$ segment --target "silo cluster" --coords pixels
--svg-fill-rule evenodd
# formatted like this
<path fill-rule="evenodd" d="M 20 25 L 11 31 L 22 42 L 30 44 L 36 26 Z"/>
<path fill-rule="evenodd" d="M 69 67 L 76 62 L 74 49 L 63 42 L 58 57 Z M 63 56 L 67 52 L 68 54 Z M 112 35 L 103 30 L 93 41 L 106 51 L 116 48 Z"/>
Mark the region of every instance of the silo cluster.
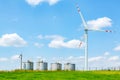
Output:
<path fill-rule="evenodd" d="M 36 64 L 36 70 L 44 71 L 48 70 L 48 63 L 43 61 L 38 61 Z M 62 68 L 62 66 L 63 68 L 62 63 L 61 63 L 55 62 L 57 63 L 51 63 L 50 66 L 50 70 L 53 71 L 58 71 L 63 70 Z M 23 69 L 26 70 L 33 70 L 34 68 L 34 63 L 32 61 L 28 60 L 27 62 L 23 62 Z M 64 70 L 72 71 L 76 70 L 75 69 L 75 64 L 69 63 L 65 63 L 64 66 Z"/>

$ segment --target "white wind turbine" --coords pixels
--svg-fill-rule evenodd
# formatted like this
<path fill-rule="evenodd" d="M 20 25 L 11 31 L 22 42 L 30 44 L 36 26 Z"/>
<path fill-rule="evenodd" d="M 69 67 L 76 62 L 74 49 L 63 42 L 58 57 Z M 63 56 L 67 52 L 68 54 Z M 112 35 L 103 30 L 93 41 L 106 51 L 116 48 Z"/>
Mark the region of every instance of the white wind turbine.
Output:
<path fill-rule="evenodd" d="M 78 10 L 78 12 L 81 18 L 84 28 L 84 32 L 85 44 L 85 66 L 84 70 L 86 70 L 87 72 L 88 68 L 88 31 L 96 31 L 109 32 L 113 32 L 110 30 L 105 30 L 93 29 L 89 29 L 87 24 L 82 14 L 78 5 L 76 5 Z M 80 44 L 81 46 L 81 43 Z"/>

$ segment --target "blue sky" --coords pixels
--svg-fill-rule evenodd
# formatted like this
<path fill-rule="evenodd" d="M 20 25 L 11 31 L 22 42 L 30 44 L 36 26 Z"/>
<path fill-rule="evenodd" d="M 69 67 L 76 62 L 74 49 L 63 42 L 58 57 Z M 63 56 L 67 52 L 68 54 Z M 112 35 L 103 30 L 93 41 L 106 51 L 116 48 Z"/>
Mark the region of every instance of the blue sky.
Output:
<path fill-rule="evenodd" d="M 110 33 L 102 32 L 97 32 L 93 31 L 89 32 L 89 39 L 88 43 L 89 47 L 89 66 L 92 67 L 102 67 L 106 66 L 108 67 L 115 66 L 120 66 L 120 37 L 119 39 L 120 27 L 119 29 L 120 24 L 119 21 L 120 13 L 119 9 L 120 5 L 119 6 L 120 1 L 116 0 L 117 1 L 113 0 L 108 1 L 102 0 L 94 1 L 96 0 L 41 0 L 0 0 L 0 70 L 7 70 L 19 68 L 19 60 L 18 56 L 21 52 L 22 53 L 24 57 L 24 61 L 25 61 L 29 59 L 35 62 L 40 58 L 50 63 L 53 62 L 60 62 L 64 63 L 67 62 L 76 63 L 78 68 L 83 67 L 84 67 L 84 43 L 83 34 L 84 34 L 82 22 L 80 16 L 77 11 L 75 3 L 77 2 L 86 21 L 89 27 L 89 28 L 103 30 L 111 30 L 114 32 Z M 83 43 L 81 47 L 79 47 L 79 44 L 82 40 Z"/>

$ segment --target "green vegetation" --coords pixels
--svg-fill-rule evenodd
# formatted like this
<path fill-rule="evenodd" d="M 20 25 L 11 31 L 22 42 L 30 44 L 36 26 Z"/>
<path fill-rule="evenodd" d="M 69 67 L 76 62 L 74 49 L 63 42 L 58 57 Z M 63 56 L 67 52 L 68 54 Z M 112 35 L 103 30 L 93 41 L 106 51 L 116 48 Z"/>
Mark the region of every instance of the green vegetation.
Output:
<path fill-rule="evenodd" d="M 120 80 L 120 71 L 84 71 L 86 72 L 82 71 L 47 71 L 41 72 L 43 71 L 39 72 L 41 71 L 13 71 L 7 72 L 1 71 L 0 74 L 0 80 Z"/>

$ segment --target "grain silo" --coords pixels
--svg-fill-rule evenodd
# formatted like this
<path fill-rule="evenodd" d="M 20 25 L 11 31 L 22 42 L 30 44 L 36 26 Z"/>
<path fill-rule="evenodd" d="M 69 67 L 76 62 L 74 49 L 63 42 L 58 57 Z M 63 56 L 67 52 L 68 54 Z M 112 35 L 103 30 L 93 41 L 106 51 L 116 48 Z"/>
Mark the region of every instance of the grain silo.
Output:
<path fill-rule="evenodd" d="M 62 64 L 60 63 L 51 63 L 51 70 L 53 71 L 62 70 Z"/>
<path fill-rule="evenodd" d="M 26 70 L 26 62 L 23 62 L 23 70 Z"/>
<path fill-rule="evenodd" d="M 75 70 L 75 64 L 67 63 L 65 64 L 64 65 L 64 70 L 70 70 L 68 71 Z"/>
<path fill-rule="evenodd" d="M 32 62 L 28 60 L 27 62 L 24 62 L 23 68 L 26 70 L 33 70 L 33 62 Z"/>
<path fill-rule="evenodd" d="M 48 70 L 48 63 L 47 62 L 39 61 L 37 63 L 37 70 L 42 70 L 40 71 L 47 70 Z"/>

